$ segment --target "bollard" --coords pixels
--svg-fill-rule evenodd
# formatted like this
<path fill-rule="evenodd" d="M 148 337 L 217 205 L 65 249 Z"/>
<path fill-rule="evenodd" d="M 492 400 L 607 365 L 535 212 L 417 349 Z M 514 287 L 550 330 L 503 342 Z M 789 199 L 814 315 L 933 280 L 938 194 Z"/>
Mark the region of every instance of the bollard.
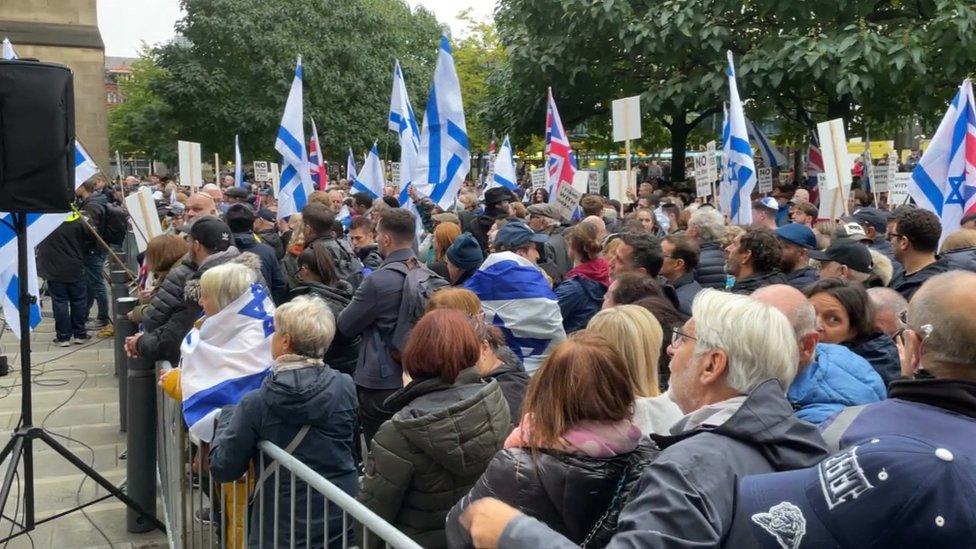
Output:
<path fill-rule="evenodd" d="M 137 327 L 132 321 L 128 319 L 127 315 L 138 303 L 138 299 L 131 297 L 121 297 L 116 300 L 115 335 L 115 344 L 114 353 L 116 373 L 118 377 L 119 393 L 120 431 L 126 432 L 128 423 L 127 397 L 128 393 L 127 358 L 124 348 L 124 343 L 126 338 L 136 333 Z"/>
<path fill-rule="evenodd" d="M 155 512 L 156 506 L 156 455 L 157 433 L 157 395 L 154 364 L 143 359 L 129 357 L 127 361 L 127 373 L 128 387 L 127 402 L 128 418 L 127 445 L 126 473 L 127 477 L 127 493 L 141 508 Z M 127 531 L 131 533 L 142 533 L 155 529 L 154 525 L 132 509 L 128 507 L 126 517 Z"/>
<path fill-rule="evenodd" d="M 125 297 L 130 297 L 130 293 L 128 287 L 128 275 L 126 271 L 122 270 L 112 270 L 110 273 L 110 287 L 112 303 L 111 304 L 112 308 L 111 315 L 112 313 L 113 324 L 118 314 L 117 299 Z"/>

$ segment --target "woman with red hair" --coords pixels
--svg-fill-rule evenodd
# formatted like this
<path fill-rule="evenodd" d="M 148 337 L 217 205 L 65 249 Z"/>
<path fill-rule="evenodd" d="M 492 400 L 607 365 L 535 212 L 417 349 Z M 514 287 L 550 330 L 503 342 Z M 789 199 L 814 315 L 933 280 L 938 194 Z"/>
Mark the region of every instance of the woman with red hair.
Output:
<path fill-rule="evenodd" d="M 446 547 L 445 520 L 448 511 L 477 481 L 496 452 L 501 448 L 510 427 L 509 407 L 497 382 L 457 383 L 458 373 L 477 364 L 482 349 L 475 330 L 477 320 L 458 310 L 438 309 L 425 314 L 412 330 L 402 356 L 402 366 L 410 382 L 386 400 L 385 407 L 398 412 L 380 427 L 373 440 L 359 499 L 373 511 L 426 548 Z"/>

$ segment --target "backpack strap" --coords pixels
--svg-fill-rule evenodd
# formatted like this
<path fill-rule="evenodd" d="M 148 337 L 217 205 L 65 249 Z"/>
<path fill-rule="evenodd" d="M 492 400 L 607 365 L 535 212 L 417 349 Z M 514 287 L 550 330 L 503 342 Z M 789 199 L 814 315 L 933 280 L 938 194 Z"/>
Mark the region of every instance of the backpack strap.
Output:
<path fill-rule="evenodd" d="M 861 405 L 844 408 L 836 415 L 833 420 L 820 434 L 826 442 L 832 453 L 837 452 L 840 448 L 840 442 L 843 435 L 863 410 L 865 409 L 866 405 Z"/>
<path fill-rule="evenodd" d="M 311 426 L 307 424 L 301 427 L 294 437 L 284 449 L 285 453 L 292 454 L 294 452 L 309 432 Z M 265 468 L 255 483 L 256 489 L 252 500 L 262 488 L 264 481 L 279 468 L 279 461 L 275 460 Z"/>

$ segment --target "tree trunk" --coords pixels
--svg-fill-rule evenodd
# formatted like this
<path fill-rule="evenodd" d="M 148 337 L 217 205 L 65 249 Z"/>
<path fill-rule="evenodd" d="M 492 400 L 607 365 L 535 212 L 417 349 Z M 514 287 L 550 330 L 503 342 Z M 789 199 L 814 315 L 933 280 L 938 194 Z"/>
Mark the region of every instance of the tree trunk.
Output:
<path fill-rule="evenodd" d="M 686 120 L 686 114 L 683 112 L 673 117 L 673 121 L 670 127 L 671 165 L 671 181 L 673 183 L 686 181 L 685 165 L 687 142 L 690 130 Z"/>

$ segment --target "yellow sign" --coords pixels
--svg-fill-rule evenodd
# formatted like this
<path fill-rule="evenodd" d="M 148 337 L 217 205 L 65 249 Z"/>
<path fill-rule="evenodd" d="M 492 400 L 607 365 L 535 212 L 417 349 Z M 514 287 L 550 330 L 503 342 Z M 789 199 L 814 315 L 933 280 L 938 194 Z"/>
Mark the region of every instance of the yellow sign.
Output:
<path fill-rule="evenodd" d="M 870 153 L 873 158 L 877 158 L 885 156 L 894 150 L 894 141 L 872 141 L 870 144 Z M 847 142 L 847 149 L 849 154 L 863 154 L 866 147 L 866 142 Z"/>
<path fill-rule="evenodd" d="M 920 148 L 921 152 L 925 152 L 929 146 L 931 141 L 930 139 L 924 139 L 920 141 Z"/>
<path fill-rule="evenodd" d="M 912 152 L 910 149 L 904 149 L 902 150 L 901 151 L 900 160 L 902 164 L 907 164 Z"/>

